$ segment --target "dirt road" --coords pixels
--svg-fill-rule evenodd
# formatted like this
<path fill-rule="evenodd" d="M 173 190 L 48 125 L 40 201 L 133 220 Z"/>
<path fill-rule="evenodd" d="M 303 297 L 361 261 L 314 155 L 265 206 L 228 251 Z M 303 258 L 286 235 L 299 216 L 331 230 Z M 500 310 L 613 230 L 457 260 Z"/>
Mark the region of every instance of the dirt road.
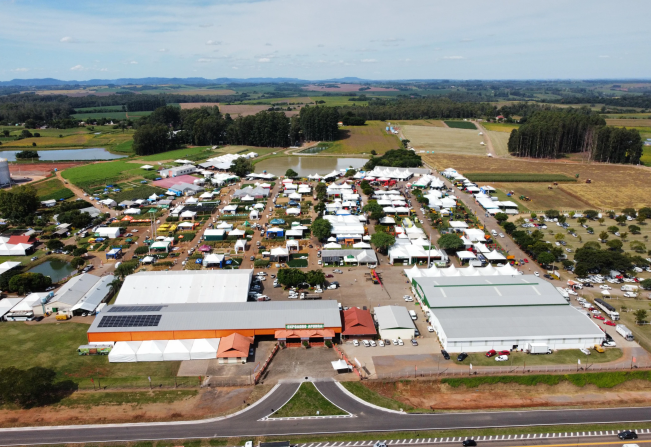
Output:
<path fill-rule="evenodd" d="M 482 132 L 483 139 L 486 145 L 487 150 L 487 154 L 489 154 L 493 157 L 497 157 L 497 154 L 493 146 L 492 142 L 486 129 L 477 121 L 472 121 L 477 127 L 480 132 Z"/>

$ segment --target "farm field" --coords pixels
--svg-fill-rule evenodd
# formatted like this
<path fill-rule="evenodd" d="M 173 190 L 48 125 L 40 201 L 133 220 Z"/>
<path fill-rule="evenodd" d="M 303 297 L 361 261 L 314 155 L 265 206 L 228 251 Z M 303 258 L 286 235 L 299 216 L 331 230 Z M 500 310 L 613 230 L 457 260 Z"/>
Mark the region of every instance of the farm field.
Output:
<path fill-rule="evenodd" d="M 118 111 L 113 112 L 107 112 L 89 113 L 83 112 L 70 115 L 72 118 L 85 120 L 92 119 L 99 119 L 104 118 L 114 120 L 134 119 L 138 118 L 142 116 L 147 116 L 151 114 L 151 111 L 124 112 Z"/>
<path fill-rule="evenodd" d="M 245 116 L 254 115 L 261 111 L 267 110 L 269 107 L 265 105 L 230 105 L 220 104 L 219 109 L 222 114 L 228 113 L 234 118 L 238 116 Z"/>
<path fill-rule="evenodd" d="M 390 121 L 391 125 L 400 126 L 412 125 L 413 126 L 422 126 L 441 127 L 445 127 L 443 121 L 439 120 L 399 120 L 397 121 Z"/>
<path fill-rule="evenodd" d="M 147 171 L 140 169 L 140 164 L 135 164 L 125 160 L 116 160 L 116 161 L 93 163 L 72 168 L 65 170 L 62 174 L 63 178 L 78 186 L 83 188 L 92 185 L 97 185 L 109 183 L 113 183 L 119 180 L 124 180 L 131 177 L 141 176 Z"/>
<path fill-rule="evenodd" d="M 90 112 L 91 113 L 99 109 L 102 109 L 112 111 L 123 111 L 123 106 L 121 105 L 116 105 L 112 106 L 91 107 L 81 108 L 77 108 L 74 110 L 78 113 Z"/>
<path fill-rule="evenodd" d="M 332 87 L 323 85 L 316 85 L 312 84 L 302 87 L 303 90 L 314 91 L 325 91 L 334 93 L 341 92 L 359 92 L 359 89 L 367 86 L 359 84 L 351 84 L 333 83 L 327 85 L 332 85 Z M 360 94 L 368 92 L 378 92 L 399 91 L 396 89 L 392 88 L 374 87 L 369 88 L 371 89 L 364 90 L 360 92 Z"/>
<path fill-rule="evenodd" d="M 502 123 L 487 123 L 481 122 L 481 126 L 485 128 L 486 130 L 491 131 L 506 133 L 510 133 L 513 129 L 518 129 L 520 124 Z"/>
<path fill-rule="evenodd" d="M 521 173 L 469 173 L 464 173 L 464 176 L 475 183 L 482 182 L 524 182 L 541 183 L 564 182 L 576 182 L 576 179 L 560 174 Z"/>
<path fill-rule="evenodd" d="M 338 107 L 347 106 L 351 106 L 351 107 L 355 105 L 360 106 L 364 106 L 368 105 L 368 101 L 349 101 L 349 97 L 339 96 L 310 96 L 311 101 L 315 102 L 318 101 L 325 101 L 325 106 Z"/>
<path fill-rule="evenodd" d="M 531 173 L 563 174 L 572 177 L 579 173 L 578 183 L 560 184 L 558 190 L 590 206 L 590 208 L 605 210 L 620 210 L 627 207 L 638 208 L 651 205 L 651 172 L 648 168 L 623 165 L 614 165 L 595 163 L 588 164 L 524 160 L 516 159 L 492 159 L 485 157 L 476 157 L 465 155 L 442 153 L 423 155 L 424 161 L 437 170 L 443 170 L 450 167 L 456 169 L 462 174 L 466 172 Z M 535 202 L 536 198 L 532 191 L 529 195 Z M 592 180 L 591 184 L 584 183 L 587 178 Z M 526 185 L 518 183 L 518 188 L 522 189 Z"/>
<path fill-rule="evenodd" d="M 508 141 L 510 137 L 510 133 L 508 133 L 501 131 L 488 131 L 487 134 L 492 143 L 497 156 L 503 157 L 505 156 L 509 156 L 508 147 Z"/>
<path fill-rule="evenodd" d="M 556 209 L 565 211 L 590 209 L 590 204 L 574 196 L 570 193 L 559 186 L 549 191 L 548 187 L 552 183 L 519 183 L 497 182 L 482 182 L 482 185 L 487 184 L 507 193 L 514 190 L 514 198 L 518 198 L 522 195 L 526 196 L 532 199 L 531 201 L 517 201 L 525 206 L 531 211 L 538 212 L 550 209 Z M 570 184 L 561 184 L 565 186 Z"/>
<path fill-rule="evenodd" d="M 651 119 L 606 119 L 607 125 L 615 126 L 628 127 L 626 128 L 635 127 L 651 127 Z"/>
<path fill-rule="evenodd" d="M 198 103 L 179 103 L 180 108 L 183 109 L 191 109 L 205 107 L 209 107 L 218 106 L 221 104 L 217 102 L 200 102 Z"/>
<path fill-rule="evenodd" d="M 469 121 L 451 120 L 444 120 L 444 122 L 449 128 L 462 129 L 473 130 L 477 130 L 477 128 L 474 123 L 473 123 Z"/>
<path fill-rule="evenodd" d="M 342 126 L 340 129 L 340 137 L 337 141 L 333 142 L 329 149 L 320 153 L 325 154 L 368 154 L 374 149 L 378 154 L 384 154 L 389 150 L 399 148 L 401 144 L 397 136 L 390 134 L 385 131 L 386 123 L 379 121 L 367 121 L 364 126 Z"/>
<path fill-rule="evenodd" d="M 130 145 L 134 131 L 129 129 L 125 131 L 114 129 L 110 126 L 95 126 L 93 131 L 88 130 L 88 128 L 58 129 L 30 130 L 32 133 L 36 132 L 40 133 L 40 137 L 27 138 L 20 140 L 15 140 L 14 136 L 19 135 L 24 128 L 6 127 L 0 130 L 6 129 L 11 131 L 10 138 L 0 137 L 0 142 L 2 142 L 2 149 L 23 148 L 32 148 L 32 142 L 36 143 L 35 150 L 40 150 L 60 148 L 79 148 L 98 147 L 112 150 L 114 146 L 121 146 L 121 152 L 131 152 Z"/>
<path fill-rule="evenodd" d="M 651 166 L 651 146 L 644 146 L 643 149 L 643 154 L 641 158 L 640 159 L 643 164 L 647 166 Z"/>
<path fill-rule="evenodd" d="M 304 96 L 302 97 L 295 97 L 273 98 L 262 98 L 245 101 L 242 102 L 245 104 L 259 103 L 272 104 L 308 104 L 314 104 L 314 101 L 310 97 Z"/>
<path fill-rule="evenodd" d="M 190 148 L 184 148 L 161 153 L 157 154 L 139 157 L 136 162 L 140 164 L 140 161 L 160 161 L 171 160 L 194 157 L 201 155 L 205 158 L 208 158 L 219 155 L 219 154 L 206 147 L 192 147 Z"/>
<path fill-rule="evenodd" d="M 46 180 L 34 183 L 31 185 L 36 189 L 38 198 L 42 201 L 54 199 L 57 200 L 70 198 L 75 195 L 67 188 L 63 184 L 58 178 L 52 178 Z"/>
<path fill-rule="evenodd" d="M 410 140 L 412 147 L 416 150 L 433 151 L 436 153 L 446 153 L 472 155 L 481 155 L 485 159 L 486 147 L 479 144 L 484 139 L 475 132 L 464 129 L 459 129 L 443 128 L 431 126 L 422 126 L 406 125 L 401 128 L 403 135 Z"/>

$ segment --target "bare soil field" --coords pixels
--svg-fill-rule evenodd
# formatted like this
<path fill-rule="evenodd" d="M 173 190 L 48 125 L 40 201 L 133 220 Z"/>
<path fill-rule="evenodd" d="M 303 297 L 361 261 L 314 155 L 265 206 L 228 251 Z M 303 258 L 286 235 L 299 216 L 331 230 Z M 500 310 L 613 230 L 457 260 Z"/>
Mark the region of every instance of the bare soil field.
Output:
<path fill-rule="evenodd" d="M 24 410 L 0 410 L 0 427 L 8 427 L 80 424 L 93 424 L 182 420 L 199 419 L 232 413 L 245 407 L 244 401 L 251 404 L 267 393 L 272 386 L 260 385 L 255 387 L 235 388 L 226 387 L 201 389 L 193 396 L 184 395 L 172 402 L 168 399 L 164 401 L 143 404 L 138 400 L 157 400 L 153 393 L 142 390 L 137 391 L 105 392 L 105 400 L 110 403 L 96 405 L 98 398 L 96 391 L 77 392 L 63 400 L 61 404 Z M 139 398 L 139 394 L 146 395 L 143 399 Z M 175 390 L 168 392 L 173 394 Z"/>
<path fill-rule="evenodd" d="M 561 161 L 545 161 L 511 158 L 501 159 L 440 153 L 424 155 L 423 160 L 439 171 L 451 167 L 462 173 L 496 172 L 517 173 L 563 174 L 572 177 L 579 173 L 578 183 L 559 184 L 557 189 L 579 201 L 589 204 L 591 208 L 602 210 L 620 210 L 627 207 L 638 208 L 651 205 L 651 169 L 637 166 L 594 163 L 586 164 Z M 531 198 L 535 201 L 539 199 L 534 195 L 532 190 Z M 592 179 L 592 184 L 586 184 L 585 179 Z M 517 188 L 523 188 L 527 184 L 521 184 Z"/>
<path fill-rule="evenodd" d="M 651 127 L 651 119 L 606 119 L 607 125 L 615 126 L 632 127 Z"/>
<path fill-rule="evenodd" d="M 365 126 L 344 126 L 340 128 L 340 138 L 332 144 L 330 148 L 322 152 L 322 154 L 329 154 L 333 153 L 344 154 L 370 154 L 371 150 L 375 150 L 379 154 L 383 154 L 392 149 L 396 149 L 400 147 L 400 142 L 397 136 L 390 134 L 385 131 L 385 123 L 380 121 L 367 121 Z"/>
<path fill-rule="evenodd" d="M 10 164 L 9 168 L 11 175 L 22 176 L 28 175 L 46 176 L 50 174 L 55 168 L 60 171 L 65 170 L 65 169 L 83 164 L 80 162 L 63 162 L 59 163 L 41 163 L 27 164 L 23 163 L 19 164 Z"/>
<path fill-rule="evenodd" d="M 485 123 L 480 123 L 483 127 L 489 131 L 493 131 L 506 133 L 510 133 L 513 129 L 519 129 L 519 124 L 499 123 Z"/>
<path fill-rule="evenodd" d="M 478 131 L 428 126 L 421 126 L 407 125 L 401 127 L 402 132 L 405 137 L 411 141 L 411 145 L 417 150 L 433 151 L 436 153 L 444 153 L 474 155 L 480 155 L 485 156 L 487 150 L 486 146 L 480 145 L 483 140 Z"/>
<path fill-rule="evenodd" d="M 361 88 L 366 86 L 359 84 L 330 84 L 332 85 L 336 85 L 339 87 L 327 87 L 320 85 L 311 84 L 306 86 L 302 87 L 302 89 L 310 91 L 316 91 L 339 92 L 357 92 Z M 390 88 L 374 87 L 370 87 L 370 89 L 364 90 L 360 93 L 372 92 L 397 91 L 397 89 Z"/>
<path fill-rule="evenodd" d="M 181 109 L 192 109 L 204 107 L 208 107 L 219 106 L 219 102 L 210 102 L 212 103 L 205 102 L 201 102 L 199 103 L 179 103 Z"/>
<path fill-rule="evenodd" d="M 394 382 L 364 382 L 365 386 L 385 397 L 419 408 L 438 410 L 464 410 L 551 407 L 566 407 L 629 406 L 644 405 L 651 396 L 651 384 L 643 381 L 633 381 L 608 389 L 599 389 L 595 386 L 589 385 L 581 388 L 566 382 L 553 386 L 544 385 L 530 386 L 507 384 L 482 385 L 477 388 L 468 389 L 464 387 L 454 388 L 436 381 L 419 381 L 414 380 Z"/>
<path fill-rule="evenodd" d="M 516 199 L 522 194 L 533 199 L 527 202 L 519 201 L 529 209 L 535 211 L 540 211 L 549 209 L 570 210 L 582 210 L 590 208 L 590 204 L 570 194 L 559 186 L 554 186 L 553 190 L 548 189 L 549 184 L 543 183 L 486 183 L 507 193 L 514 190 Z"/>

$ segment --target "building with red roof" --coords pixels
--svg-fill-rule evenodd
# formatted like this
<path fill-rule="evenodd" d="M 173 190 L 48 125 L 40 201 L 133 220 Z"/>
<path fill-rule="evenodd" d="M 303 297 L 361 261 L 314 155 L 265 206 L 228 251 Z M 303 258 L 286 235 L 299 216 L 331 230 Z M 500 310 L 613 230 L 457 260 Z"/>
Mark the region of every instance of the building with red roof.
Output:
<path fill-rule="evenodd" d="M 376 338 L 377 332 L 374 321 L 369 311 L 354 307 L 347 310 L 343 311 L 343 326 L 341 335 L 342 337 L 355 338 Z"/>

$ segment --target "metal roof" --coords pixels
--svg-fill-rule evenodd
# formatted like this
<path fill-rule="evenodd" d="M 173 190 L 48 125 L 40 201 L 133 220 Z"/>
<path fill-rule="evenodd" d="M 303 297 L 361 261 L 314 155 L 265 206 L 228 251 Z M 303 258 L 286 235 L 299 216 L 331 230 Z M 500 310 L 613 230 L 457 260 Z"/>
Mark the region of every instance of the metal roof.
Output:
<path fill-rule="evenodd" d="M 551 283 L 532 275 L 496 276 L 431 277 L 418 277 L 414 278 L 417 290 L 423 293 L 430 308 L 457 308 L 519 306 L 567 305 L 567 301 L 560 294 Z"/>
<path fill-rule="evenodd" d="M 120 315 L 161 315 L 160 323 L 155 327 L 155 331 L 210 330 L 283 329 L 288 324 L 322 324 L 327 328 L 342 328 L 341 317 L 336 300 L 323 300 L 321 301 L 305 301 L 291 302 L 285 301 L 271 302 L 217 303 L 171 304 L 163 306 L 160 311 L 140 311 L 126 312 L 121 308 Z M 111 312 L 112 306 L 108 306 L 98 317 L 96 317 L 88 332 L 151 331 L 152 327 L 104 328 L 99 327 L 103 315 L 118 315 Z"/>
<path fill-rule="evenodd" d="M 360 254 L 364 254 L 365 262 L 377 262 L 377 257 L 374 251 L 370 249 L 330 249 L 326 251 L 322 251 L 322 256 L 324 260 L 335 258 L 344 258 L 347 256 L 351 255 L 357 258 Z"/>
<path fill-rule="evenodd" d="M 605 335 L 592 320 L 575 308 L 565 304 L 564 306 L 514 307 L 468 308 L 461 311 L 457 309 L 435 309 L 431 310 L 443 329 L 449 341 L 473 339 L 489 340 L 518 339 L 545 340 L 551 338 L 587 338 L 592 337 L 599 338 Z"/>
<path fill-rule="evenodd" d="M 87 273 L 83 273 L 80 275 L 72 278 L 62 286 L 59 290 L 55 292 L 54 297 L 50 302 L 50 304 L 57 302 L 66 304 L 73 306 L 79 302 L 91 289 L 99 283 L 102 278 Z M 113 276 L 111 274 L 109 282 L 113 280 Z"/>
<path fill-rule="evenodd" d="M 110 283 L 116 278 L 112 275 L 108 275 L 100 278 L 95 284 L 71 310 L 80 309 L 90 312 L 94 311 L 101 302 L 110 294 L 111 290 Z"/>
<path fill-rule="evenodd" d="M 114 304 L 129 305 L 201 303 L 242 302 L 247 301 L 253 269 L 239 269 L 237 270 L 190 271 L 174 271 L 142 272 L 130 275 L 126 279 Z"/>
<path fill-rule="evenodd" d="M 381 306 L 379 307 L 375 307 L 374 310 L 378 324 L 380 330 L 387 329 L 394 329 L 398 328 L 413 329 L 415 325 L 408 313 L 407 308 L 400 306 Z"/>

